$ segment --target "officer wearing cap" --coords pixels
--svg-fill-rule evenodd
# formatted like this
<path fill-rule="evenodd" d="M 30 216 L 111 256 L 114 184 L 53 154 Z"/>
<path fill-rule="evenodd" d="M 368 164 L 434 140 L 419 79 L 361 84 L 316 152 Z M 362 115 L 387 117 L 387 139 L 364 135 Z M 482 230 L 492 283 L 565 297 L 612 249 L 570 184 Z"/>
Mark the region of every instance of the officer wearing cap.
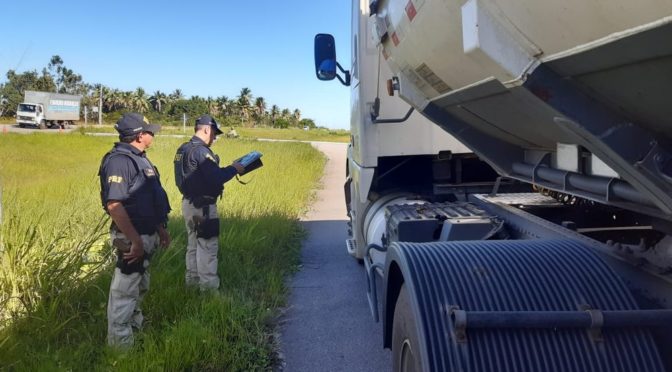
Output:
<path fill-rule="evenodd" d="M 145 150 L 151 146 L 154 136 L 160 129 L 160 125 L 150 124 L 141 114 L 129 113 L 122 116 L 115 125 L 120 141 L 103 157 L 99 171 L 102 206 L 112 219 L 110 234 L 112 245 L 116 248 L 117 260 L 110 288 L 107 313 L 108 319 L 108 344 L 124 348 L 133 344 L 133 328 L 142 328 L 143 317 L 140 307 L 141 301 L 149 286 L 149 274 L 147 270 L 150 258 L 157 245 L 167 247 L 170 243 L 170 237 L 166 229 L 167 218 L 170 208 L 166 193 L 161 184 L 158 169 L 146 158 Z"/>
<path fill-rule="evenodd" d="M 195 121 L 195 135 L 187 142 L 181 145 L 177 151 L 174 161 L 175 178 L 177 187 L 183 195 L 182 212 L 187 229 L 188 237 L 186 257 L 186 273 L 185 277 L 187 285 L 199 286 L 201 290 L 210 290 L 219 288 L 220 281 L 217 272 L 218 260 L 219 220 L 216 208 L 216 200 L 223 192 L 225 183 L 244 170 L 243 166 L 237 162 L 225 167 L 219 167 L 219 158 L 210 148 L 216 137 L 222 133 L 217 122 L 210 115 L 202 115 Z"/>

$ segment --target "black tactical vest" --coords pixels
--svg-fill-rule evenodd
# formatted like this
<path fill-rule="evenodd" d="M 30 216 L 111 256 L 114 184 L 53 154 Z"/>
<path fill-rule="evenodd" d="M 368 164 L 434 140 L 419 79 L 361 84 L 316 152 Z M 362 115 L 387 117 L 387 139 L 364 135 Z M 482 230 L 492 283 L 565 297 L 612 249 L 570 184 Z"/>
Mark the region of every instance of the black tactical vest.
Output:
<path fill-rule="evenodd" d="M 138 174 L 130 181 L 129 188 L 129 198 L 121 202 L 139 234 L 152 234 L 156 232 L 156 226 L 166 221 L 170 208 L 167 195 L 160 182 L 160 176 L 157 168 L 152 165 L 147 158 L 140 156 L 125 148 L 117 146 L 104 156 L 99 171 L 99 175 L 101 186 L 101 201 L 107 213 L 105 200 L 108 192 L 108 186 L 107 181 L 102 173 L 110 159 L 119 156 L 125 156 L 132 160 Z"/>
<path fill-rule="evenodd" d="M 197 168 L 189 166 L 189 157 L 196 148 L 196 144 L 190 141 L 181 145 L 177 151 L 174 160 L 175 183 L 179 190 L 184 196 L 185 192 L 186 186 L 185 180 L 189 179 L 194 176 Z"/>
<path fill-rule="evenodd" d="M 190 161 L 195 151 L 199 146 L 203 146 L 213 158 L 218 165 L 219 163 L 219 157 L 215 154 L 205 145 L 193 141 L 189 141 L 181 145 L 177 151 L 174 160 L 175 181 L 178 188 L 185 198 L 193 201 L 196 198 L 205 196 L 215 198 L 221 195 L 223 191 L 223 185 L 218 183 L 214 180 L 206 178 L 198 168 L 190 165 Z"/>

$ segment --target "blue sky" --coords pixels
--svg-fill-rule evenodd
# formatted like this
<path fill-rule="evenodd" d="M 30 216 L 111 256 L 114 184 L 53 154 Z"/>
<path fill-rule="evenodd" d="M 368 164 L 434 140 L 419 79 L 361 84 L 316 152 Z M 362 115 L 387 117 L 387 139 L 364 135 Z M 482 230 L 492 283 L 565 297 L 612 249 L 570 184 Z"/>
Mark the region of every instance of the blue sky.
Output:
<path fill-rule="evenodd" d="M 32 2 L 8 1 L 2 6 L 3 19 L 0 29 L 3 41 L 0 45 L 0 82 L 6 81 L 5 73 L 11 68 L 21 72 L 46 67 L 52 55 L 61 55 L 65 66 L 82 75 L 85 81 L 123 90 L 134 90 L 140 86 L 150 93 L 159 90 L 167 94 L 178 88 L 186 95 L 236 97 L 242 87 L 249 87 L 254 97 L 263 96 L 269 108 L 274 103 L 281 108 L 300 109 L 303 117 L 314 119 L 318 125 L 334 128 L 349 128 L 349 89 L 336 81 L 322 82 L 314 78 L 313 39 L 317 32 L 333 33 L 336 38 L 338 58 L 342 65 L 349 65 L 350 2 L 341 0 L 181 1 L 98 1 L 30 1 Z"/>

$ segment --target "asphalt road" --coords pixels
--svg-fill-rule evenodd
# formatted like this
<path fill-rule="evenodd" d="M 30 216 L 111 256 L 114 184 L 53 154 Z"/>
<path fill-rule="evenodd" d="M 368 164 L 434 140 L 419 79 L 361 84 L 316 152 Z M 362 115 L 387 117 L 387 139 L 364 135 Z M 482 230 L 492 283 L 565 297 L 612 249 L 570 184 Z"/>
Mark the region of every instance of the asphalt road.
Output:
<path fill-rule="evenodd" d="M 391 371 L 391 352 L 382 346 L 382 325 L 374 322 L 370 314 L 366 294 L 364 267 L 346 252 L 345 243 L 347 236 L 347 219 L 343 193 L 347 144 L 333 143 L 312 143 L 329 158 L 322 181 L 323 187 L 318 193 L 316 202 L 302 221 L 309 234 L 304 243 L 301 256 L 302 264 L 300 271 L 291 280 L 291 291 L 288 306 L 281 320 L 279 338 L 281 357 L 285 361 L 278 369 L 289 372 L 318 371 Z"/>

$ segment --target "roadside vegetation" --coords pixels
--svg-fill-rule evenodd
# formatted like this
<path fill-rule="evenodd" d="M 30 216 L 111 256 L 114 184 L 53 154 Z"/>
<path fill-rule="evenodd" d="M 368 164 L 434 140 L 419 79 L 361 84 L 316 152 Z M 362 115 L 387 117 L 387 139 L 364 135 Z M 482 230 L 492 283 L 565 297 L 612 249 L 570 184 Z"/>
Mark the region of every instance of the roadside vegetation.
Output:
<path fill-rule="evenodd" d="M 115 140 L 111 137 L 95 137 L 76 134 L 52 136 L 37 134 L 28 136 L 9 133 L 0 135 L 0 184 L 2 188 L 0 241 L 0 368 L 19 371 L 52 370 L 90 371 L 95 370 L 135 371 L 140 370 L 246 371 L 271 369 L 274 363 L 274 320 L 286 297 L 285 278 L 296 268 L 302 232 L 296 219 L 306 208 L 324 165 L 324 157 L 308 144 L 222 139 L 212 147 L 225 164 L 254 148 L 263 153 L 264 167 L 242 178 L 250 184 L 244 186 L 232 180 L 218 206 L 221 215 L 220 258 L 221 295 L 204 295 L 184 287 L 185 228 L 180 212 L 180 196 L 174 184 L 172 162 L 175 149 L 184 139 L 159 136 L 148 153 L 161 172 L 161 180 L 169 195 L 172 207 L 169 228 L 173 241 L 170 247 L 154 256 L 151 265 L 151 288 L 143 305 L 143 311 L 149 321 L 145 329 L 137 334 L 135 347 L 127 354 L 118 354 L 106 346 L 106 301 L 114 263 L 111 250 L 106 243 L 109 222 L 100 205 L 97 172 L 100 159 Z"/>
<path fill-rule="evenodd" d="M 114 123 L 123 113 L 131 111 L 143 113 L 151 121 L 168 125 L 181 126 L 185 118 L 191 123 L 199 116 L 206 113 L 212 116 L 225 127 L 248 128 L 256 127 L 314 129 L 320 126 L 313 119 L 303 117 L 300 108 L 284 108 L 270 103 L 262 96 L 254 96 L 250 88 L 242 87 L 237 96 L 231 97 L 224 95 L 203 97 L 196 95 L 188 97 L 178 88 L 169 93 L 160 91 L 149 92 L 140 86 L 130 92 L 99 84 L 86 82 L 83 77 L 67 67 L 59 56 L 55 54 L 40 72 L 36 70 L 19 73 L 14 70 L 7 71 L 6 75 L 7 81 L 0 84 L 0 117 L 13 118 L 19 103 L 23 102 L 24 92 L 28 90 L 82 95 L 80 118 L 86 113 L 90 122 L 97 122 L 99 114 L 92 110 L 100 108 L 103 123 Z"/>
<path fill-rule="evenodd" d="M 292 128 L 283 129 L 258 127 L 260 128 L 236 128 L 237 138 L 246 140 L 259 139 L 289 140 L 296 141 L 319 141 L 348 143 L 350 140 L 350 135 L 349 131 L 343 130 L 333 130 L 322 128 L 307 130 Z M 189 122 L 185 127 L 179 126 L 163 126 L 160 135 L 182 135 L 189 136 L 193 135 L 193 126 Z M 91 133 L 117 133 L 112 125 L 105 125 L 101 126 L 95 125 L 90 125 L 86 126 L 80 125 L 77 130 L 82 134 Z M 222 129 L 225 134 L 229 132 L 229 128 L 223 127 Z"/>

